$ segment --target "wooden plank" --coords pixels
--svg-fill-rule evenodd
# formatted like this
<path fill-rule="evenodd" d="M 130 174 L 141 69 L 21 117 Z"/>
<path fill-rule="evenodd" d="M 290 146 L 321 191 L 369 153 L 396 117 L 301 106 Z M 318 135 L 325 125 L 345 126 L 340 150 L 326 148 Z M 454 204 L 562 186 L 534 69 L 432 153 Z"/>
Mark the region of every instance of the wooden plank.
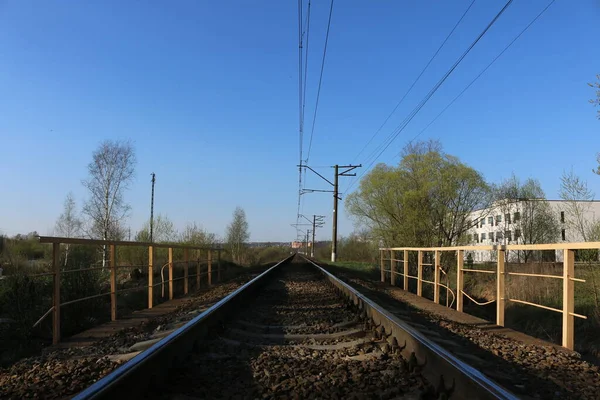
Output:
<path fill-rule="evenodd" d="M 404 271 L 403 284 L 403 289 L 407 291 L 408 291 L 409 273 L 409 254 L 408 250 L 404 250 L 403 253 L 404 254 L 403 259 L 403 267 Z"/>
<path fill-rule="evenodd" d="M 217 282 L 220 282 L 221 280 L 221 251 L 219 250 L 217 250 Z"/>
<path fill-rule="evenodd" d="M 390 272 L 391 270 L 390 277 L 390 281 L 392 286 L 395 286 L 396 276 L 396 266 L 395 255 L 393 250 L 392 249 L 390 252 Z"/>
<path fill-rule="evenodd" d="M 60 267 L 60 243 L 53 243 L 53 250 L 52 263 L 54 275 L 53 276 L 53 344 L 58 344 L 61 338 L 60 317 L 60 278 L 61 274 Z"/>
<path fill-rule="evenodd" d="M 384 250 L 380 250 L 380 281 L 383 283 L 385 283 L 385 279 L 384 262 Z"/>
<path fill-rule="evenodd" d="M 39 243 L 55 243 L 89 245 L 105 245 L 130 246 L 147 247 L 152 246 L 155 248 L 183 248 L 203 250 L 212 249 L 208 247 L 177 244 L 162 244 L 146 242 L 125 241 L 107 240 L 97 240 L 91 239 L 71 238 L 44 236 L 39 236 Z M 220 248 L 212 248 L 214 251 Z"/>
<path fill-rule="evenodd" d="M 190 250 L 186 248 L 186 249 L 183 250 L 184 254 L 184 295 L 187 295 L 189 290 L 188 274 L 189 272 L 189 256 L 188 251 Z"/>
<path fill-rule="evenodd" d="M 418 253 L 418 264 L 417 285 L 417 294 L 418 296 L 422 296 L 423 273 L 423 251 L 419 250 Z"/>
<path fill-rule="evenodd" d="M 574 250 L 564 250 L 563 261 L 563 304 L 562 345 L 568 349 L 573 350 L 574 348 L 574 316 L 572 315 L 574 312 L 574 281 L 569 278 L 574 278 Z"/>
<path fill-rule="evenodd" d="M 117 270 L 116 245 L 113 244 L 109 246 L 110 256 L 110 276 L 111 296 L 110 294 L 111 302 L 111 320 L 116 322 L 117 318 Z"/>
<path fill-rule="evenodd" d="M 434 262 L 433 267 L 434 271 L 434 302 L 439 305 L 440 291 L 440 251 L 435 250 L 434 255 Z"/>
<path fill-rule="evenodd" d="M 505 250 L 497 250 L 497 290 L 496 297 L 497 311 L 496 324 L 500 326 L 504 326 L 505 322 L 505 296 L 506 298 L 505 289 Z"/>
<path fill-rule="evenodd" d="M 153 276 L 154 272 L 153 267 L 153 246 L 151 245 L 147 247 L 149 248 L 148 255 L 149 264 L 148 269 L 148 307 L 150 310 L 153 306 Z"/>
<path fill-rule="evenodd" d="M 168 284 L 169 292 L 169 300 L 171 300 L 174 298 L 173 275 L 174 271 L 173 270 L 173 248 L 169 247 L 171 248 L 168 248 L 168 266 L 169 286 Z"/>
<path fill-rule="evenodd" d="M 199 289 L 200 285 L 200 257 L 197 258 L 196 273 L 196 291 Z"/>
<path fill-rule="evenodd" d="M 456 295 L 457 299 L 457 311 L 463 312 L 463 298 L 464 278 L 464 274 L 462 270 L 464 266 L 464 250 L 458 250 L 457 253 L 457 291 Z"/>
<path fill-rule="evenodd" d="M 563 250 L 596 249 L 600 249 L 600 242 L 585 242 L 569 243 L 532 244 L 518 245 L 513 244 L 509 245 L 483 245 L 461 246 L 435 247 L 422 248 L 414 247 L 401 247 L 381 248 L 379 249 L 387 251 L 391 250 L 400 251 L 404 250 L 417 251 L 421 250 L 422 251 L 454 251 L 461 250 L 465 251 L 484 250 L 498 250 L 502 249 L 507 250 Z"/>
<path fill-rule="evenodd" d="M 208 284 L 209 286 L 212 285 L 212 251 L 210 250 L 208 250 L 207 263 L 207 270 Z"/>

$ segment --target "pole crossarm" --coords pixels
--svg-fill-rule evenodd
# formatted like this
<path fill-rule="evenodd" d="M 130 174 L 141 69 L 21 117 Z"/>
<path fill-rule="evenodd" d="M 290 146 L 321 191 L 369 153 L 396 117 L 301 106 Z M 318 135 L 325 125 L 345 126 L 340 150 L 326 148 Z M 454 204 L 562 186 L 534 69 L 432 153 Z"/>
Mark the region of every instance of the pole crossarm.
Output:
<path fill-rule="evenodd" d="M 335 191 L 331 190 L 327 190 L 313 189 L 302 189 L 301 191 L 301 195 L 303 194 L 317 192 L 323 192 L 332 193 Z"/>
<path fill-rule="evenodd" d="M 356 173 L 350 174 L 347 173 L 357 168 L 362 167 L 362 164 L 358 164 L 360 165 L 352 165 L 342 166 L 338 166 L 338 168 L 345 169 L 347 170 L 340 172 L 339 175 L 340 176 L 356 176 Z"/>
<path fill-rule="evenodd" d="M 332 186 L 334 186 L 334 184 L 322 175 L 309 166 L 308 165 L 300 164 L 301 165 L 297 165 L 301 168 L 307 168 L 324 180 Z"/>

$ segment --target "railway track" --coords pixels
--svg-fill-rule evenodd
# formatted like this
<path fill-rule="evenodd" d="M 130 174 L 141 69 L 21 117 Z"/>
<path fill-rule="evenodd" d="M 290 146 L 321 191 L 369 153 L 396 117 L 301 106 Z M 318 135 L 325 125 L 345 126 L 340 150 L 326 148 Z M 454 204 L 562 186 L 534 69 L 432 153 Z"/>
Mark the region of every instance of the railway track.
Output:
<path fill-rule="evenodd" d="M 460 399 L 517 398 L 475 369 L 464 363 L 309 260 L 296 256 L 283 261 L 238 289 L 204 312 L 78 395 L 78 399 L 129 397 L 165 399 L 221 398 L 386 398 Z"/>

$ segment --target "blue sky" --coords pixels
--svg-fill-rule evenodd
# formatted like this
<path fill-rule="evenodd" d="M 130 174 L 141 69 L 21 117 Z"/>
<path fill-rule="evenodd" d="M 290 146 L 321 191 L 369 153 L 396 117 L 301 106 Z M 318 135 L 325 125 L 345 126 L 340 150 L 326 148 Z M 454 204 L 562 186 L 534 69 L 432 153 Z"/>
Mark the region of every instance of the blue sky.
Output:
<path fill-rule="evenodd" d="M 0 171 L 3 181 L 0 202 L 0 230 L 9 234 L 32 231 L 50 234 L 67 193 L 72 190 L 80 207 L 87 194 L 81 184 L 94 148 L 104 139 L 132 139 L 138 160 L 136 180 L 125 197 L 133 208 L 128 223 L 134 233 L 148 217 L 151 171 L 157 174 L 155 212 L 168 215 L 180 229 L 191 220 L 221 235 L 237 204 L 246 210 L 253 240 L 294 240 L 297 193 L 298 132 L 298 47 L 297 2 L 285 1 L 71 2 L 0 1 Z M 561 172 L 572 167 L 600 196 L 600 178 L 590 173 L 600 146 L 600 122 L 588 101 L 595 93 L 587 85 L 600 71 L 600 53 L 596 51 L 600 3 L 594 0 L 570 1 L 558 0 L 447 112 L 419 137 L 440 139 L 446 150 L 482 172 L 491 183 L 512 175 L 539 178 L 549 198 L 557 198 Z M 366 152 L 356 159 L 358 152 L 382 123 L 471 1 L 336 1 L 334 8 L 323 83 L 309 164 L 317 167 L 360 162 L 400 123 L 500 9 L 505 2 L 477 0 L 448 43 Z M 397 152 L 460 92 L 549 1 L 516 0 L 378 161 L 397 164 Z M 306 126 L 311 124 L 330 2 L 314 1 L 311 10 Z M 316 237 L 330 238 L 332 200 L 329 194 L 311 194 L 304 197 L 303 213 L 327 215 L 326 224 Z M 340 232 L 347 235 L 354 227 L 343 209 L 340 214 Z M 325 188 L 317 178 L 308 175 L 307 188 Z M 332 168 L 320 168 L 319 172 L 332 176 Z M 345 189 L 352 180 L 344 177 L 341 187 Z"/>

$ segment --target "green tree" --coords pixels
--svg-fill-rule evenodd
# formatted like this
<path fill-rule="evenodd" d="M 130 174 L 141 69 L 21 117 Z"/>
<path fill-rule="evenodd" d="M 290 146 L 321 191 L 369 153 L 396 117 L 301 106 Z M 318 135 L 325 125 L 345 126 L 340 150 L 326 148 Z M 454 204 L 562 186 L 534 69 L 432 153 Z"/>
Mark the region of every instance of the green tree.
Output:
<path fill-rule="evenodd" d="M 485 208 L 490 200 L 490 190 L 480 173 L 462 162 L 458 158 L 443 152 L 441 144 L 436 141 L 411 143 L 404 148 L 400 164 L 396 167 L 380 164 L 361 180 L 359 189 L 347 197 L 346 206 L 348 211 L 358 225 L 366 226 L 375 240 L 382 239 L 387 245 L 406 246 L 439 246 L 456 244 L 470 226 L 468 223 L 469 215 L 476 210 Z"/>
<path fill-rule="evenodd" d="M 227 244 L 232 256 L 233 261 L 239 264 L 243 263 L 244 260 L 246 243 L 249 239 L 250 235 L 248 229 L 248 224 L 245 212 L 241 207 L 238 207 L 234 210 L 232 222 L 228 226 L 226 235 Z"/>

